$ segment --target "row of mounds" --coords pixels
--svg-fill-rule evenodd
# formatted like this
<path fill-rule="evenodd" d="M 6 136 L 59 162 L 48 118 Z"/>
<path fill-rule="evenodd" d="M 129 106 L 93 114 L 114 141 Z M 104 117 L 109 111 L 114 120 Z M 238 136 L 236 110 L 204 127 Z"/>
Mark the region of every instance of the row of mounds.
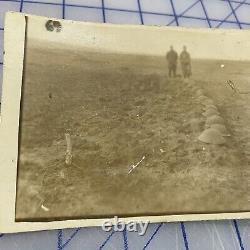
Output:
<path fill-rule="evenodd" d="M 226 137 L 230 136 L 230 135 L 225 125 L 225 122 L 220 113 L 217 107 L 214 103 L 212 99 L 205 95 L 201 89 L 194 85 L 196 84 L 191 80 L 186 80 L 188 87 L 192 89 L 195 93 L 195 97 L 197 100 L 202 106 L 202 111 L 203 109 L 202 115 L 205 119 L 205 127 L 203 132 L 198 136 L 198 140 L 204 143 L 216 145 L 221 145 L 226 143 Z"/>

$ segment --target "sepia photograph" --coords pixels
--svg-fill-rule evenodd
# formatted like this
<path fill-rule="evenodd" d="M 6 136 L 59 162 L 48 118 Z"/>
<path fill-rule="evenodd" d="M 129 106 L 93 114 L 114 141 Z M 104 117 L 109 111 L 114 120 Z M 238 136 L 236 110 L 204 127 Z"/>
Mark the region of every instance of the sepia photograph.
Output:
<path fill-rule="evenodd" d="M 15 114 L 18 125 L 18 150 L 13 148 L 17 155 L 14 199 L 15 223 L 29 222 L 30 223 L 89 219 L 118 218 L 165 216 L 180 215 L 185 219 L 185 215 L 198 215 L 195 220 L 207 219 L 203 215 L 235 214 L 235 218 L 249 217 L 250 205 L 249 187 L 250 171 L 250 31 L 217 30 L 96 24 L 65 21 L 32 16 L 25 16 L 23 48 L 22 67 L 22 77 L 16 91 L 20 91 L 20 99 L 16 101 L 19 112 Z M 12 94 L 3 88 L 2 122 Z M 1 146 L 1 156 L 5 155 L 5 148 Z M 17 15 L 25 15 L 11 13 L 9 17 Z M 10 146 L 8 139 L 4 144 Z M 5 133 L 2 127 L 1 136 Z M 7 62 L 4 70 L 8 70 Z M 4 86 L 9 83 L 4 80 Z"/>

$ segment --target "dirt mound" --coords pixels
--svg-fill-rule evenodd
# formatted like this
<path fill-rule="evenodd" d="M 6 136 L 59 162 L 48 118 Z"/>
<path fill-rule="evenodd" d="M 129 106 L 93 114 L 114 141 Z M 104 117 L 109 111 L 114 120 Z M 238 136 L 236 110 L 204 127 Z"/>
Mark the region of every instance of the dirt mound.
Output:
<path fill-rule="evenodd" d="M 226 129 L 225 125 L 221 124 L 213 124 L 209 127 L 217 130 L 224 136 L 227 135 L 229 135 L 227 128 Z"/>
<path fill-rule="evenodd" d="M 226 142 L 222 135 L 218 130 L 213 128 L 209 128 L 202 132 L 202 134 L 197 138 L 201 141 L 205 143 L 218 145 L 223 144 Z"/>
<path fill-rule="evenodd" d="M 212 99 L 208 98 L 206 98 L 203 102 L 202 104 L 206 106 L 213 105 L 214 103 Z"/>
<path fill-rule="evenodd" d="M 209 104 L 211 105 L 207 105 L 202 109 L 205 111 L 208 109 L 213 109 L 217 111 L 218 111 L 217 107 L 213 104 Z"/>
<path fill-rule="evenodd" d="M 224 124 L 224 121 L 222 117 L 218 115 L 214 115 L 212 116 L 207 118 L 206 123 L 209 127 L 211 125 L 214 124 Z"/>
<path fill-rule="evenodd" d="M 207 109 L 203 114 L 202 112 L 203 116 L 208 117 L 216 115 L 219 115 L 219 113 L 216 109 L 211 108 Z"/>

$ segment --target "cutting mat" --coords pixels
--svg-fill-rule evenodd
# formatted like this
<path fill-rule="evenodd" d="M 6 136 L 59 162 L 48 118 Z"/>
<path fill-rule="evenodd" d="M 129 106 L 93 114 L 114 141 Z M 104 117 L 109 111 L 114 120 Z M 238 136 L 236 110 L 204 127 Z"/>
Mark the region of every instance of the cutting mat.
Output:
<path fill-rule="evenodd" d="M 250 0 L 129 0 L 42 0 L 38 1 L 34 0 L 0 0 L 0 82 L 2 82 L 2 76 L 3 58 L 2 54 L 3 46 L 3 25 L 4 15 L 6 11 L 19 11 L 34 14 L 60 18 L 85 21 L 119 23 L 127 23 L 151 25 L 164 25 L 201 27 L 234 28 L 245 29 L 250 28 Z M 0 250 L 39 250 L 43 249 L 50 250 L 92 250 L 96 249 L 111 250 L 126 250 L 130 249 L 135 250 L 149 249 L 158 250 L 186 249 L 201 250 L 212 250 L 221 249 L 225 250 L 238 249 L 245 250 L 250 248 L 250 224 L 249 220 L 243 220 L 239 221 L 233 220 L 234 221 L 173 223 L 153 224 L 150 225 L 145 235 L 142 237 L 135 233 L 131 233 L 126 231 L 106 233 L 99 228 L 88 228 L 68 230 L 61 230 L 4 235 L 0 234 Z"/>

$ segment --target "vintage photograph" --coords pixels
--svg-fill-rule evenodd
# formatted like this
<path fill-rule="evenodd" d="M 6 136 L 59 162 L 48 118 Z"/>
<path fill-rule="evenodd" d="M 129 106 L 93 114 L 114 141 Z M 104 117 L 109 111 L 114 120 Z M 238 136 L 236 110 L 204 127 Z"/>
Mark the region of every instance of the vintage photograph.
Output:
<path fill-rule="evenodd" d="M 169 215 L 234 213 L 250 212 L 249 182 L 250 172 L 250 46 L 243 31 L 217 31 L 169 28 L 162 28 L 131 26 L 78 24 L 32 17 L 27 17 L 19 127 L 19 150 L 17 167 L 15 218 L 16 222 L 43 222 L 82 219 Z"/>

